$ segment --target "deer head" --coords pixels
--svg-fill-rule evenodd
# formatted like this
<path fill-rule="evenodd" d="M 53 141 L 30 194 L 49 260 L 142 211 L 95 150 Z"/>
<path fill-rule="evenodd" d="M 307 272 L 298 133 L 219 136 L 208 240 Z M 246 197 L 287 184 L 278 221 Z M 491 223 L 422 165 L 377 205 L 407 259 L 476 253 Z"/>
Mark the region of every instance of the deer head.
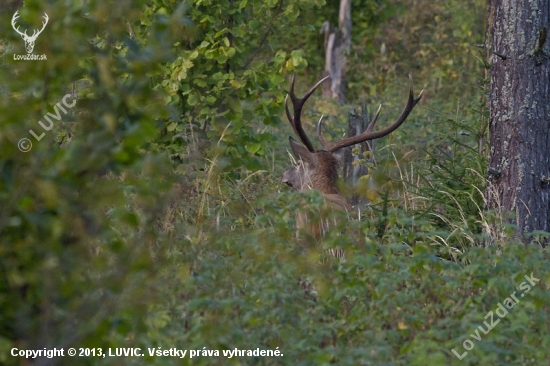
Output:
<path fill-rule="evenodd" d="M 38 36 L 43 31 L 47 24 L 49 19 L 46 13 L 44 15 L 44 20 L 42 28 L 38 31 L 39 30 L 34 30 L 32 35 L 30 36 L 27 35 L 27 29 L 23 32 L 19 31 L 19 26 L 16 27 L 16 20 L 20 17 L 17 10 L 11 19 L 11 24 L 14 30 L 23 38 L 25 45 L 26 50 L 28 54 L 32 53 L 34 48 L 35 42 Z"/>
<path fill-rule="evenodd" d="M 419 93 L 418 97 L 414 98 L 413 91 L 412 76 L 409 75 L 410 85 L 408 100 L 406 105 L 398 118 L 389 126 L 379 131 L 373 132 L 366 131 L 361 134 L 332 142 L 326 142 L 321 133 L 322 116 L 317 126 L 317 132 L 318 138 L 324 148 L 316 151 L 301 125 L 301 112 L 306 101 L 322 82 L 326 80 L 328 76 L 319 81 L 301 98 L 296 97 L 294 92 L 295 74 L 292 79 L 290 90 L 285 102 L 286 113 L 289 121 L 302 144 L 299 143 L 290 136 L 289 140 L 291 149 L 298 162 L 295 166 L 284 172 L 282 182 L 300 191 L 311 189 L 317 189 L 337 205 L 347 208 L 344 197 L 340 195 L 336 185 L 337 175 L 339 160 L 334 153 L 343 148 L 385 136 L 397 129 L 405 120 L 422 97 L 423 90 Z M 374 125 L 380 113 L 381 105 L 369 125 Z M 289 95 L 293 106 L 293 113 L 292 115 L 287 104 Z"/>

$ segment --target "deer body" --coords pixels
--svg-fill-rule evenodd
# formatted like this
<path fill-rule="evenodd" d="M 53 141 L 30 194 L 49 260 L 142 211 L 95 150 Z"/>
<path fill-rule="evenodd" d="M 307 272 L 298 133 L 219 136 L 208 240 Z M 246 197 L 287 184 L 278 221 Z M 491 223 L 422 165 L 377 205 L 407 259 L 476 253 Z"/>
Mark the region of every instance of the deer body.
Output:
<path fill-rule="evenodd" d="M 334 153 L 342 148 L 385 136 L 397 129 L 406 119 L 414 107 L 422 99 L 423 89 L 417 98 L 413 97 L 412 77 L 410 75 L 410 85 L 408 101 L 400 116 L 391 125 L 380 131 L 368 132 L 369 128 L 361 134 L 333 142 L 326 142 L 321 133 L 322 116 L 317 127 L 317 135 L 324 149 L 316 150 L 301 126 L 301 112 L 306 100 L 328 76 L 319 81 L 301 98 L 297 98 L 294 92 L 295 77 L 293 76 L 289 95 L 292 102 L 294 111 L 292 116 L 288 107 L 288 95 L 285 101 L 286 114 L 295 132 L 303 144 L 301 144 L 289 136 L 289 141 L 292 152 L 298 161 L 296 165 L 284 172 L 282 182 L 300 191 L 315 189 L 323 194 L 327 207 L 327 212 L 335 209 L 351 211 L 352 207 L 348 205 L 345 198 L 338 190 L 337 185 L 339 160 Z M 307 214 L 299 212 L 297 218 L 297 225 L 299 229 L 305 229 L 316 238 L 320 237 L 331 224 L 321 217 L 318 223 L 309 226 Z M 368 126 L 372 127 L 380 115 L 380 107 Z"/>
<path fill-rule="evenodd" d="M 320 238 L 332 223 L 328 220 L 322 218 L 330 212 L 334 210 L 342 210 L 351 211 L 352 207 L 348 205 L 344 196 L 340 194 L 335 183 L 338 177 L 338 171 L 339 160 L 332 154 L 323 150 L 312 153 L 303 146 L 290 137 L 289 140 L 293 154 L 297 157 L 298 163 L 293 167 L 283 173 L 283 183 L 300 191 L 305 191 L 311 189 L 319 190 L 323 195 L 325 199 L 326 208 L 318 215 L 321 219 L 317 222 L 313 223 L 309 222 L 307 213 L 299 212 L 296 219 L 297 229 L 305 229 L 316 238 Z"/>

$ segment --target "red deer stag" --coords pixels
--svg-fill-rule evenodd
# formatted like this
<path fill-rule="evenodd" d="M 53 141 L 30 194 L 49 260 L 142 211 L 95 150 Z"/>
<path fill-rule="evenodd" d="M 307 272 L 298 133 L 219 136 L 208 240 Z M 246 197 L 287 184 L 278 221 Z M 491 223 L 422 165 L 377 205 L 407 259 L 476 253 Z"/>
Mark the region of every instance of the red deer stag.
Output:
<path fill-rule="evenodd" d="M 328 76 L 317 82 L 301 99 L 294 94 L 295 74 L 292 79 L 289 95 L 293 106 L 293 114 L 289 111 L 288 102 L 288 94 L 285 100 L 286 113 L 289 121 L 302 144 L 289 137 L 290 147 L 298 162 L 295 166 L 284 172 L 282 182 L 300 191 L 315 189 L 321 192 L 325 198 L 329 210 L 337 209 L 351 211 L 352 207 L 347 204 L 345 197 L 338 190 L 336 183 L 338 176 L 337 172 L 339 160 L 334 153 L 343 148 L 385 136 L 397 129 L 406 119 L 422 97 L 424 89 L 419 93 L 418 97 L 414 99 L 412 78 L 409 74 L 410 83 L 409 94 L 407 103 L 400 115 L 391 125 L 377 132 L 370 132 L 366 131 L 361 134 L 332 142 L 326 142 L 321 133 L 322 116 L 317 127 L 317 135 L 324 149 L 316 150 L 302 127 L 301 115 L 304 104 L 322 82 L 326 80 Z M 329 225 L 325 219 L 316 224 L 311 223 L 308 227 L 308 217 L 303 213 L 299 213 L 297 219 L 297 228 L 305 229 L 316 238 L 321 237 Z M 374 125 L 380 113 L 381 105 L 369 125 Z"/>

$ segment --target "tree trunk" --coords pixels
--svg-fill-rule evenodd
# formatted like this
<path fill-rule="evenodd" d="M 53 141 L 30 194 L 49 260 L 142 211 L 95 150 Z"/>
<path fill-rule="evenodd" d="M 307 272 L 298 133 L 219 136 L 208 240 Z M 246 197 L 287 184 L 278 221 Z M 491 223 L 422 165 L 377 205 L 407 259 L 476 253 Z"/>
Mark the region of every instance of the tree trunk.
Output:
<path fill-rule="evenodd" d="M 331 30 L 327 20 L 321 30 L 325 35 L 325 70 L 323 76 L 330 75 L 330 85 L 323 87 L 323 97 L 336 99 L 341 103 L 345 103 L 345 91 L 344 74 L 347 58 L 350 51 L 351 41 L 351 0 L 340 0 L 339 19 L 339 24 L 337 29 Z"/>
<path fill-rule="evenodd" d="M 489 0 L 487 16 L 487 35 L 485 48 L 490 60 L 489 112 L 490 116 L 490 147 L 486 196 L 489 209 L 493 209 L 502 214 L 511 210 L 515 215 L 515 222 L 521 235 L 536 230 L 550 231 L 550 205 L 549 201 L 550 179 L 550 42 L 546 42 L 546 34 L 550 24 L 550 0 L 534 0 L 530 1 L 514 0 L 505 1 Z"/>
<path fill-rule="evenodd" d="M 9 0 L 2 2 L 0 5 L 0 14 L 9 14 L 10 19 L 16 10 L 20 8 L 23 2 L 23 0 Z"/>

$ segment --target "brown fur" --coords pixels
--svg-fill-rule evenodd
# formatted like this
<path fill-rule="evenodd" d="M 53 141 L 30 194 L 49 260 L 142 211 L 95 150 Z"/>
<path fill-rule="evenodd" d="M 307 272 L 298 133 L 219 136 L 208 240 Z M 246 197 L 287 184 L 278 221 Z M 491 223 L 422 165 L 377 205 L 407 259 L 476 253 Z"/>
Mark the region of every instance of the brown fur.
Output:
<path fill-rule="evenodd" d="M 328 218 L 333 212 L 343 210 L 349 213 L 354 209 L 348 204 L 343 196 L 339 194 L 331 194 L 329 195 L 324 195 L 326 204 L 324 207 L 320 208 L 317 214 L 318 220 L 311 222 L 309 218 L 308 213 L 300 211 L 297 215 L 296 222 L 297 228 L 306 231 L 316 239 L 322 238 L 329 228 L 336 225 L 336 222 Z"/>
<path fill-rule="evenodd" d="M 318 189 L 321 193 L 329 195 L 340 195 L 336 186 L 336 181 L 338 177 L 338 160 L 330 153 L 326 151 L 315 151 L 316 159 L 316 165 L 311 174 L 312 189 Z"/>
<path fill-rule="evenodd" d="M 299 212 L 297 216 L 297 228 L 305 230 L 317 239 L 321 238 L 330 226 L 335 225 L 326 217 L 336 210 L 352 211 L 352 207 L 347 203 L 345 197 L 340 194 L 336 185 L 338 177 L 338 166 L 339 162 L 335 155 L 325 150 L 320 150 L 313 152 L 309 152 L 306 148 L 292 140 L 290 142 L 293 153 L 299 160 L 299 164 L 284 172 L 282 181 L 286 184 L 300 191 L 315 189 L 321 192 L 325 198 L 326 204 L 318 214 L 319 220 L 315 222 L 310 221 L 306 212 Z"/>

